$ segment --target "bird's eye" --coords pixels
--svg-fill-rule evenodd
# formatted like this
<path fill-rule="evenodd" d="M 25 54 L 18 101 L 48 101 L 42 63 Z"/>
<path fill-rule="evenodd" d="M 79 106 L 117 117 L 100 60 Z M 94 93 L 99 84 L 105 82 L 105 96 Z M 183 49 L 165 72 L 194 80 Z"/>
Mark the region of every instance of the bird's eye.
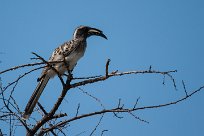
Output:
<path fill-rule="evenodd" d="M 87 28 L 83 28 L 79 30 L 79 35 L 83 35 L 84 33 L 88 31 L 88 30 L 85 29 Z"/>
<path fill-rule="evenodd" d="M 82 35 L 83 33 L 82 29 L 81 31 L 80 29 L 78 32 L 78 35 Z"/>

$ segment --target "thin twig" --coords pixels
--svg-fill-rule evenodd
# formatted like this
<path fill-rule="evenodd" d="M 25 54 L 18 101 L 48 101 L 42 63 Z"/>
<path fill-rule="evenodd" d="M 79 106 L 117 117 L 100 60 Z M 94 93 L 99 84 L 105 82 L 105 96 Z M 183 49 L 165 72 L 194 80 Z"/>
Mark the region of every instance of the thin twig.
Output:
<path fill-rule="evenodd" d="M 77 107 L 77 111 L 75 116 L 78 116 L 79 111 L 80 107 L 80 102 Z"/>
<path fill-rule="evenodd" d="M 100 124 L 104 116 L 104 115 L 103 113 L 99 121 L 89 136 L 92 136 Z"/>
<path fill-rule="evenodd" d="M 126 108 L 120 109 L 122 108 L 105 109 L 107 110 L 98 111 L 86 114 L 81 115 L 76 117 L 74 117 L 68 120 L 66 120 L 57 124 L 51 128 L 48 129 L 54 129 L 55 127 L 63 125 L 77 120 L 84 118 L 93 116 L 102 114 L 107 113 L 112 113 L 116 112 L 125 113 L 125 112 L 127 113 L 140 110 L 151 109 L 159 108 L 168 106 L 173 105 L 174 105 L 183 101 L 189 98 L 195 94 L 199 92 L 204 89 L 204 86 L 201 87 L 191 93 L 187 96 L 181 98 L 175 101 L 163 104 L 157 105 L 148 106 L 140 107 L 134 109 L 130 108 L 131 109 Z"/>
<path fill-rule="evenodd" d="M 94 99 L 95 101 L 99 103 L 102 108 L 105 109 L 105 107 L 100 100 L 101 99 L 99 99 L 87 92 L 82 89 L 83 88 L 77 87 L 81 92 Z"/>
<path fill-rule="evenodd" d="M 101 136 L 103 136 L 104 132 L 107 132 L 109 130 L 104 130 L 101 132 Z"/>
<path fill-rule="evenodd" d="M 99 78 L 90 79 L 75 83 L 71 84 L 71 88 L 76 88 L 74 87 L 82 86 L 88 84 L 94 83 L 96 82 L 103 81 L 110 77 L 121 76 L 133 74 L 158 74 L 167 75 L 171 77 L 171 78 L 173 77 L 169 74 L 172 73 L 177 72 L 177 70 L 175 70 L 163 72 L 152 70 L 153 71 L 145 70 L 143 71 L 136 71 L 120 72 L 115 72 L 115 71 L 110 73 L 110 74 L 107 75 L 109 76 L 104 75 L 106 76 L 97 77 Z"/>
<path fill-rule="evenodd" d="M 188 95 L 184 81 L 182 79 L 182 83 L 186 96 L 188 96 Z"/>
<path fill-rule="evenodd" d="M 27 72 L 22 75 L 21 75 L 14 81 L 10 83 L 5 87 L 3 88 L 3 92 L 9 87 L 15 83 L 17 83 L 20 79 L 34 71 L 38 70 L 44 67 L 39 67 L 34 69 L 33 69 Z"/>
<path fill-rule="evenodd" d="M 137 105 L 139 100 L 140 100 L 140 97 L 138 97 L 133 108 L 134 109 L 135 109 Z"/>
<path fill-rule="evenodd" d="M 0 74 L 6 73 L 6 72 L 15 70 L 21 68 L 33 66 L 45 64 L 44 62 L 40 62 L 36 63 L 24 64 L 23 65 L 17 66 L 4 70 L 0 72 Z"/>
<path fill-rule="evenodd" d="M 149 122 L 143 119 L 142 119 L 131 112 L 127 112 L 134 117 L 136 119 L 142 122 L 149 123 Z"/>
<path fill-rule="evenodd" d="M 106 63 L 106 69 L 105 73 L 107 74 L 105 74 L 107 78 L 108 78 L 109 73 L 108 75 L 109 71 L 109 64 L 111 60 L 109 58 Z"/>

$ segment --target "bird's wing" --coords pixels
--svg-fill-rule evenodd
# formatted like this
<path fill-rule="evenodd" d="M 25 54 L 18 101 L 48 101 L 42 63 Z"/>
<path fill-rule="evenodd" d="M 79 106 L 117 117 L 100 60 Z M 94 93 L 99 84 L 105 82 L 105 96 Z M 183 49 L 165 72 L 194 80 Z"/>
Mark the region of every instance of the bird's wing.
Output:
<path fill-rule="evenodd" d="M 80 43 L 77 39 L 73 39 L 73 40 L 66 42 L 57 48 L 55 50 L 51 56 L 49 60 L 50 62 L 53 61 L 60 61 L 62 59 L 65 57 L 67 57 L 73 52 L 76 50 Z M 63 56 L 60 58 L 60 60 L 59 59 L 58 55 L 59 56 Z"/>
<path fill-rule="evenodd" d="M 78 46 L 78 45 L 75 39 L 73 39 L 73 40 L 65 42 L 65 43 L 60 46 L 56 48 L 50 57 L 48 61 L 48 62 L 63 61 L 64 58 L 69 56 L 71 53 L 75 51 Z M 47 72 L 49 72 L 52 68 L 48 66 L 46 66 L 43 70 L 40 77 L 36 80 L 38 81 L 42 80 L 40 79 L 42 78 L 48 74 Z M 50 63 L 50 65 L 54 67 L 58 64 L 59 64 L 59 65 L 63 63 L 57 62 L 55 63 Z"/>
<path fill-rule="evenodd" d="M 50 76 L 48 72 L 53 72 L 49 66 L 45 67 L 40 77 L 41 78 L 38 78 L 39 83 L 32 95 L 25 109 L 25 111 L 23 115 L 23 118 L 28 119 L 31 114 L 39 99 L 46 85 L 51 77 Z M 75 50 L 76 52 L 77 46 L 78 48 L 79 43 L 74 40 L 70 40 L 72 41 L 66 42 L 57 48 L 55 50 L 52 54 L 49 60 L 49 62 L 55 61 L 59 61 L 63 60 L 64 57 L 69 57 Z M 50 64 L 53 66 L 58 64 L 60 63 L 56 63 L 54 64 Z"/>

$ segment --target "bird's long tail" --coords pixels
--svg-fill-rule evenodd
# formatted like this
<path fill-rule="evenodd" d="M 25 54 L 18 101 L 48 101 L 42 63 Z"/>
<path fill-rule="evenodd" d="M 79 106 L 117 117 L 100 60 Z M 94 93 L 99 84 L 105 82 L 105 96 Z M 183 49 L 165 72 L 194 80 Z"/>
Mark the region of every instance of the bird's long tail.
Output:
<path fill-rule="evenodd" d="M 42 78 L 41 78 L 37 86 L 30 99 L 29 100 L 29 101 L 26 106 L 23 116 L 24 119 L 28 119 L 32 113 L 34 108 L 36 105 L 44 89 L 50 78 L 51 77 L 45 76 Z"/>

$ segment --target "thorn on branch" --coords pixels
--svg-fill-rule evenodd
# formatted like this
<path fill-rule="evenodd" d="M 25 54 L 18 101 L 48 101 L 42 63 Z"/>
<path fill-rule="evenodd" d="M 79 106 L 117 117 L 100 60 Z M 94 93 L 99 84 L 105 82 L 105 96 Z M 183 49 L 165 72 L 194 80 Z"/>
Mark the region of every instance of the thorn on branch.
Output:
<path fill-rule="evenodd" d="M 106 78 L 110 77 L 109 76 L 108 72 L 109 74 L 109 65 L 111 60 L 109 58 L 106 63 L 106 72 L 105 70 L 106 74 Z"/>
<path fill-rule="evenodd" d="M 104 132 L 107 132 L 109 130 L 104 130 L 101 132 L 101 136 L 103 136 Z"/>
<path fill-rule="evenodd" d="M 119 70 L 116 70 L 112 72 L 111 71 L 111 75 L 115 75 L 118 71 Z"/>
<path fill-rule="evenodd" d="M 188 95 L 184 81 L 182 79 L 182 84 L 187 98 Z"/>
<path fill-rule="evenodd" d="M 141 97 L 138 97 L 133 108 L 134 109 L 135 109 L 137 105 L 140 98 Z"/>
<path fill-rule="evenodd" d="M 152 66 L 150 64 L 149 71 L 149 73 L 152 69 Z"/>
<path fill-rule="evenodd" d="M 162 84 L 165 85 L 165 78 L 166 80 L 165 76 L 166 77 L 164 73 L 163 77 L 163 81 Z"/>
<path fill-rule="evenodd" d="M 121 107 L 121 98 L 120 98 L 118 103 L 118 107 L 116 108 L 121 109 L 124 107 L 124 103 Z"/>
<path fill-rule="evenodd" d="M 79 112 L 80 106 L 80 102 L 77 107 L 77 111 L 75 116 L 77 117 Z"/>

